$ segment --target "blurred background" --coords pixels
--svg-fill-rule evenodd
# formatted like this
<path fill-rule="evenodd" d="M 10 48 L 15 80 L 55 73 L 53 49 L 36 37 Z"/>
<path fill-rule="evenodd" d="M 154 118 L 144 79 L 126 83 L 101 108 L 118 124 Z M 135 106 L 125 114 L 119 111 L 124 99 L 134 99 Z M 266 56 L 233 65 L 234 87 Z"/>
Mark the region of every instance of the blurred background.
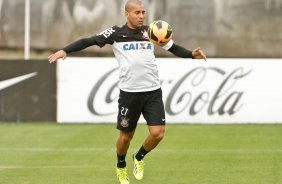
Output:
<path fill-rule="evenodd" d="M 240 58 L 282 58 L 281 48 L 282 44 L 282 0 L 199 0 L 195 1 L 189 0 L 142 0 L 146 4 L 147 16 L 147 24 L 156 19 L 163 19 L 170 23 L 173 28 L 174 34 L 174 40 L 178 43 L 190 49 L 201 46 L 209 57 Z M 45 58 L 52 52 L 82 37 L 90 36 L 100 32 L 105 29 L 115 25 L 121 26 L 125 23 L 124 14 L 124 8 L 125 0 L 30 0 L 30 37 L 31 59 L 36 58 Z M 0 58 L 23 58 L 25 20 L 25 0 L 0 0 Z M 106 47 L 102 49 L 94 47 L 79 53 L 79 56 L 112 56 L 112 51 L 110 47 Z M 171 55 L 157 48 L 156 54 L 160 56 L 171 56 Z"/>
<path fill-rule="evenodd" d="M 146 177 L 138 184 L 185 184 L 189 183 L 206 184 L 282 184 L 282 84 L 282 0 L 141 0 L 146 4 L 147 24 L 159 18 L 170 23 L 173 29 L 175 42 L 191 50 L 200 46 L 208 56 L 208 61 L 177 58 L 159 47 L 155 47 L 163 95 L 167 124 L 165 139 L 146 159 Z M 110 45 L 101 49 L 95 46 L 70 55 L 65 61 L 49 64 L 47 57 L 52 53 L 78 39 L 94 35 L 114 25 L 122 26 L 125 22 L 124 13 L 125 0 L 0 0 L 0 184 L 111 184 L 116 183 L 115 165 L 116 161 L 115 140 L 119 132 L 115 130 L 118 98 L 118 66 Z M 148 132 L 141 120 L 128 153 L 128 172 L 133 170 L 129 155 L 139 149 Z M 130 173 L 130 179 L 134 180 Z"/>

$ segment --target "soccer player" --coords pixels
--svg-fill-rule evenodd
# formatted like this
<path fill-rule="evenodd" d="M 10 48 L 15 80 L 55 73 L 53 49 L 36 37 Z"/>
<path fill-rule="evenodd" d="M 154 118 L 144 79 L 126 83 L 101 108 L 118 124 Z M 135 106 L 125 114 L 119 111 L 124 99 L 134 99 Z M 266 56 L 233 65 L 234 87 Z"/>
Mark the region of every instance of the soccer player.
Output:
<path fill-rule="evenodd" d="M 137 180 L 142 180 L 144 172 L 144 157 L 157 146 L 164 136 L 165 130 L 165 113 L 162 98 L 162 93 L 158 71 L 154 53 L 154 45 L 148 39 L 147 32 L 148 26 L 143 25 L 145 17 L 145 11 L 144 4 L 139 0 L 127 0 L 125 7 L 125 15 L 127 19 L 127 23 L 120 27 L 114 26 L 94 36 L 88 38 L 84 38 L 74 42 L 53 54 L 48 57 L 50 64 L 59 59 L 65 59 L 68 53 L 79 51 L 93 45 L 101 47 L 107 44 L 111 44 L 118 63 L 120 71 L 119 78 L 119 84 L 120 92 L 118 102 L 117 129 L 121 130 L 116 142 L 117 166 L 116 171 L 118 180 L 122 184 L 129 184 L 129 179 L 126 168 L 126 160 L 125 160 L 130 143 L 134 135 L 140 115 L 143 114 L 147 124 L 149 133 L 139 150 L 132 155 L 134 166 L 133 174 Z M 202 59 L 206 60 L 206 56 L 200 48 L 190 51 L 174 43 L 172 39 L 165 45 L 161 47 L 179 57 L 186 58 Z"/>

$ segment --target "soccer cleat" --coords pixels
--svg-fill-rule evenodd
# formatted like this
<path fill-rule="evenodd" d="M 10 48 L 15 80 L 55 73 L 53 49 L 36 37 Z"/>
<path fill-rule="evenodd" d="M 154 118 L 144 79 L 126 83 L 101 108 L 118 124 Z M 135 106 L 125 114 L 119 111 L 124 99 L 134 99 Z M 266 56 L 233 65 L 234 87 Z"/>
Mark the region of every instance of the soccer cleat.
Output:
<path fill-rule="evenodd" d="M 129 184 L 129 179 L 128 175 L 126 171 L 126 168 L 116 168 L 117 177 L 120 183 L 121 184 Z"/>
<path fill-rule="evenodd" d="M 141 180 L 143 178 L 144 172 L 144 165 L 145 165 L 143 160 L 139 161 L 135 158 L 135 154 L 133 154 L 133 159 L 134 165 L 133 174 L 137 180 Z"/>

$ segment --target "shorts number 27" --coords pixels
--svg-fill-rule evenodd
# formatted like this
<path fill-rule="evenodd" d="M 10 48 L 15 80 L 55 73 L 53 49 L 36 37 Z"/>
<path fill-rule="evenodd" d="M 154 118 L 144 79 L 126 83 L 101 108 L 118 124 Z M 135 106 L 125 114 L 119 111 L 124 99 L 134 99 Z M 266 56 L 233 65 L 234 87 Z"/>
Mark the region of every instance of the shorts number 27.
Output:
<path fill-rule="evenodd" d="M 122 107 L 121 108 L 121 115 L 125 116 L 127 114 L 128 110 L 128 108 Z"/>

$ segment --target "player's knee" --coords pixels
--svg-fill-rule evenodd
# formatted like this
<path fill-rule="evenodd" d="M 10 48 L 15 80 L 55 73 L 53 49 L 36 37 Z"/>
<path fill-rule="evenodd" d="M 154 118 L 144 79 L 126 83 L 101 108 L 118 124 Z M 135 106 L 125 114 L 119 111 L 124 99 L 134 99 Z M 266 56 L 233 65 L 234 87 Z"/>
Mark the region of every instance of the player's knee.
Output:
<path fill-rule="evenodd" d="M 133 138 L 133 134 L 129 133 L 124 133 L 124 132 L 120 134 L 120 136 L 121 140 L 125 143 L 129 143 L 132 139 Z"/>
<path fill-rule="evenodd" d="M 164 137 L 165 131 L 164 127 L 159 127 L 157 128 L 156 128 L 150 131 L 150 135 L 156 140 L 161 141 Z"/>
<path fill-rule="evenodd" d="M 155 134 L 152 136 L 156 139 L 154 140 L 161 141 L 164 137 L 164 133 L 160 132 Z"/>

